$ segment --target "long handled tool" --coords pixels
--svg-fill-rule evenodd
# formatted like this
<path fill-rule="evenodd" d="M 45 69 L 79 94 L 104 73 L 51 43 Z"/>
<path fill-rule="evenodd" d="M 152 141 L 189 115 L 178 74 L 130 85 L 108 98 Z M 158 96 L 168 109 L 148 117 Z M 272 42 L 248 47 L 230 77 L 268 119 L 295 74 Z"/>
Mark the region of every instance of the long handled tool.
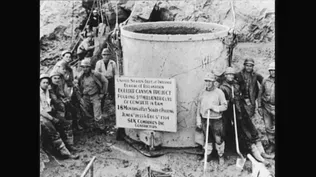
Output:
<path fill-rule="evenodd" d="M 203 172 L 204 176 L 206 176 L 207 162 L 207 150 L 208 144 L 209 128 L 209 124 L 210 114 L 210 110 L 208 110 L 207 124 L 206 129 L 206 133 L 205 146 L 204 161 L 204 168 Z"/>
<path fill-rule="evenodd" d="M 236 150 L 238 154 L 241 157 L 238 157 L 236 163 L 236 167 L 243 169 L 243 167 L 245 163 L 246 160 L 240 152 L 239 148 L 238 135 L 237 128 L 236 113 L 235 109 L 235 105 L 233 102 L 233 107 L 234 123 L 235 134 L 236 146 Z M 234 88 L 232 85 L 232 98 L 234 98 Z"/>

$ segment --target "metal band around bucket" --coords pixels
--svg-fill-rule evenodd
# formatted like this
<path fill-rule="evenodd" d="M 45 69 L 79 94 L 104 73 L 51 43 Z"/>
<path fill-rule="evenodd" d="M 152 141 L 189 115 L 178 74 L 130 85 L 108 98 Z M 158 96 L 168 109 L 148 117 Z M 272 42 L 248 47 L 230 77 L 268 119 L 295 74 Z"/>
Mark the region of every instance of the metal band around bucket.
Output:
<path fill-rule="evenodd" d="M 210 40 L 218 38 L 227 36 L 229 28 L 228 26 L 221 25 L 213 23 L 199 22 L 183 22 L 181 21 L 177 22 L 171 21 L 166 22 L 154 22 L 136 23 L 128 25 L 121 27 L 121 35 L 125 37 L 130 38 L 141 40 L 152 41 L 180 41 L 184 42 L 187 41 L 193 41 Z M 215 32 L 208 32 L 193 34 L 148 34 L 134 31 L 145 30 L 164 28 L 170 28 L 174 27 L 175 28 L 179 27 L 190 28 L 195 28 L 199 30 L 212 31 L 212 30 Z"/>

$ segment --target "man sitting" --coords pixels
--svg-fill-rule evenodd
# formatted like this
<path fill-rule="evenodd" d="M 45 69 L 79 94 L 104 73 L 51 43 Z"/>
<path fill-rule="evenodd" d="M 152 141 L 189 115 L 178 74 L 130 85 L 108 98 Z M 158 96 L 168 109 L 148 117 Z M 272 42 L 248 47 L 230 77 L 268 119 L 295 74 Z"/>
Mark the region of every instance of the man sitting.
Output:
<path fill-rule="evenodd" d="M 61 157 L 68 158 L 76 159 L 80 156 L 71 154 L 69 150 L 67 148 L 64 142 L 61 138 L 60 133 L 62 123 L 60 122 L 63 121 L 59 119 L 54 116 L 52 116 L 54 111 L 50 104 L 51 100 L 51 98 L 49 92 L 50 77 L 46 74 L 42 74 L 40 77 L 40 117 L 41 133 L 43 137 L 43 144 L 44 148 L 46 147 L 58 152 Z M 61 131 L 61 133 L 65 133 L 63 132 Z M 51 147 L 48 145 L 52 145 Z"/>

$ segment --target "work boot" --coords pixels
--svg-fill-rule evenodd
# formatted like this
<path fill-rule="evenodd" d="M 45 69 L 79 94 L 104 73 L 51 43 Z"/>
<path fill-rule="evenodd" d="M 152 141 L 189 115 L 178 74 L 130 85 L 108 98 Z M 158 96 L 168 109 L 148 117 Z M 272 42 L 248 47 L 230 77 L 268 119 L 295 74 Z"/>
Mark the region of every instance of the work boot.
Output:
<path fill-rule="evenodd" d="M 275 145 L 272 143 L 271 143 L 266 152 L 267 153 L 268 153 L 272 160 L 273 159 L 275 158 Z"/>
<path fill-rule="evenodd" d="M 217 144 L 216 142 L 215 146 L 219 157 L 219 165 L 221 165 L 221 167 L 224 163 L 224 157 L 223 156 L 225 148 L 225 142 L 220 143 L 222 144 Z"/>
<path fill-rule="evenodd" d="M 72 145 L 68 145 L 67 148 L 68 150 L 72 152 L 76 152 L 80 151 L 80 150 Z"/>
<path fill-rule="evenodd" d="M 255 144 L 251 144 L 251 150 L 252 154 L 257 161 L 261 162 L 265 162 L 265 160 L 261 155 L 256 145 Z"/>
<path fill-rule="evenodd" d="M 262 144 L 261 141 L 258 141 L 256 144 L 257 147 L 259 151 L 261 156 L 264 158 L 268 159 L 272 159 L 275 157 L 266 153 Z"/>
<path fill-rule="evenodd" d="M 66 159 L 78 159 L 79 157 L 79 155 L 74 155 L 70 153 L 68 149 L 64 146 L 60 149 L 59 153 L 60 151 L 60 155 Z"/>
<path fill-rule="evenodd" d="M 83 130 L 83 126 L 82 128 L 79 124 L 79 120 L 75 120 L 74 123 L 76 129 L 80 131 Z"/>
<path fill-rule="evenodd" d="M 204 155 L 199 155 L 198 160 L 200 161 L 204 160 Z M 211 154 L 207 155 L 207 162 L 210 162 L 211 160 Z"/>
<path fill-rule="evenodd" d="M 274 153 L 275 151 L 275 145 L 272 143 L 271 142 L 267 150 L 265 151 L 270 154 L 270 153 Z"/>
<path fill-rule="evenodd" d="M 211 160 L 211 154 L 213 150 L 213 143 L 208 143 L 207 152 L 207 162 L 210 162 Z"/>
<path fill-rule="evenodd" d="M 101 118 L 101 119 L 95 122 L 96 127 L 99 131 L 100 129 L 100 133 L 101 132 L 105 131 L 105 126 L 106 128 L 105 122 L 103 118 Z"/>

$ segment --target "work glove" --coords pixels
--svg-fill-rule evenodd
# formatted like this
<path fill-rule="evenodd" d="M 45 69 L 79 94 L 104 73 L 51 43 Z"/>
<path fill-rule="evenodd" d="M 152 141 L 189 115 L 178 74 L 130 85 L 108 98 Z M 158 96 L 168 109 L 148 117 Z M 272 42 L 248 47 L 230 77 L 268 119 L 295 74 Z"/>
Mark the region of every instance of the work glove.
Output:
<path fill-rule="evenodd" d="M 104 96 L 104 94 L 99 94 L 100 99 L 102 99 Z"/>

